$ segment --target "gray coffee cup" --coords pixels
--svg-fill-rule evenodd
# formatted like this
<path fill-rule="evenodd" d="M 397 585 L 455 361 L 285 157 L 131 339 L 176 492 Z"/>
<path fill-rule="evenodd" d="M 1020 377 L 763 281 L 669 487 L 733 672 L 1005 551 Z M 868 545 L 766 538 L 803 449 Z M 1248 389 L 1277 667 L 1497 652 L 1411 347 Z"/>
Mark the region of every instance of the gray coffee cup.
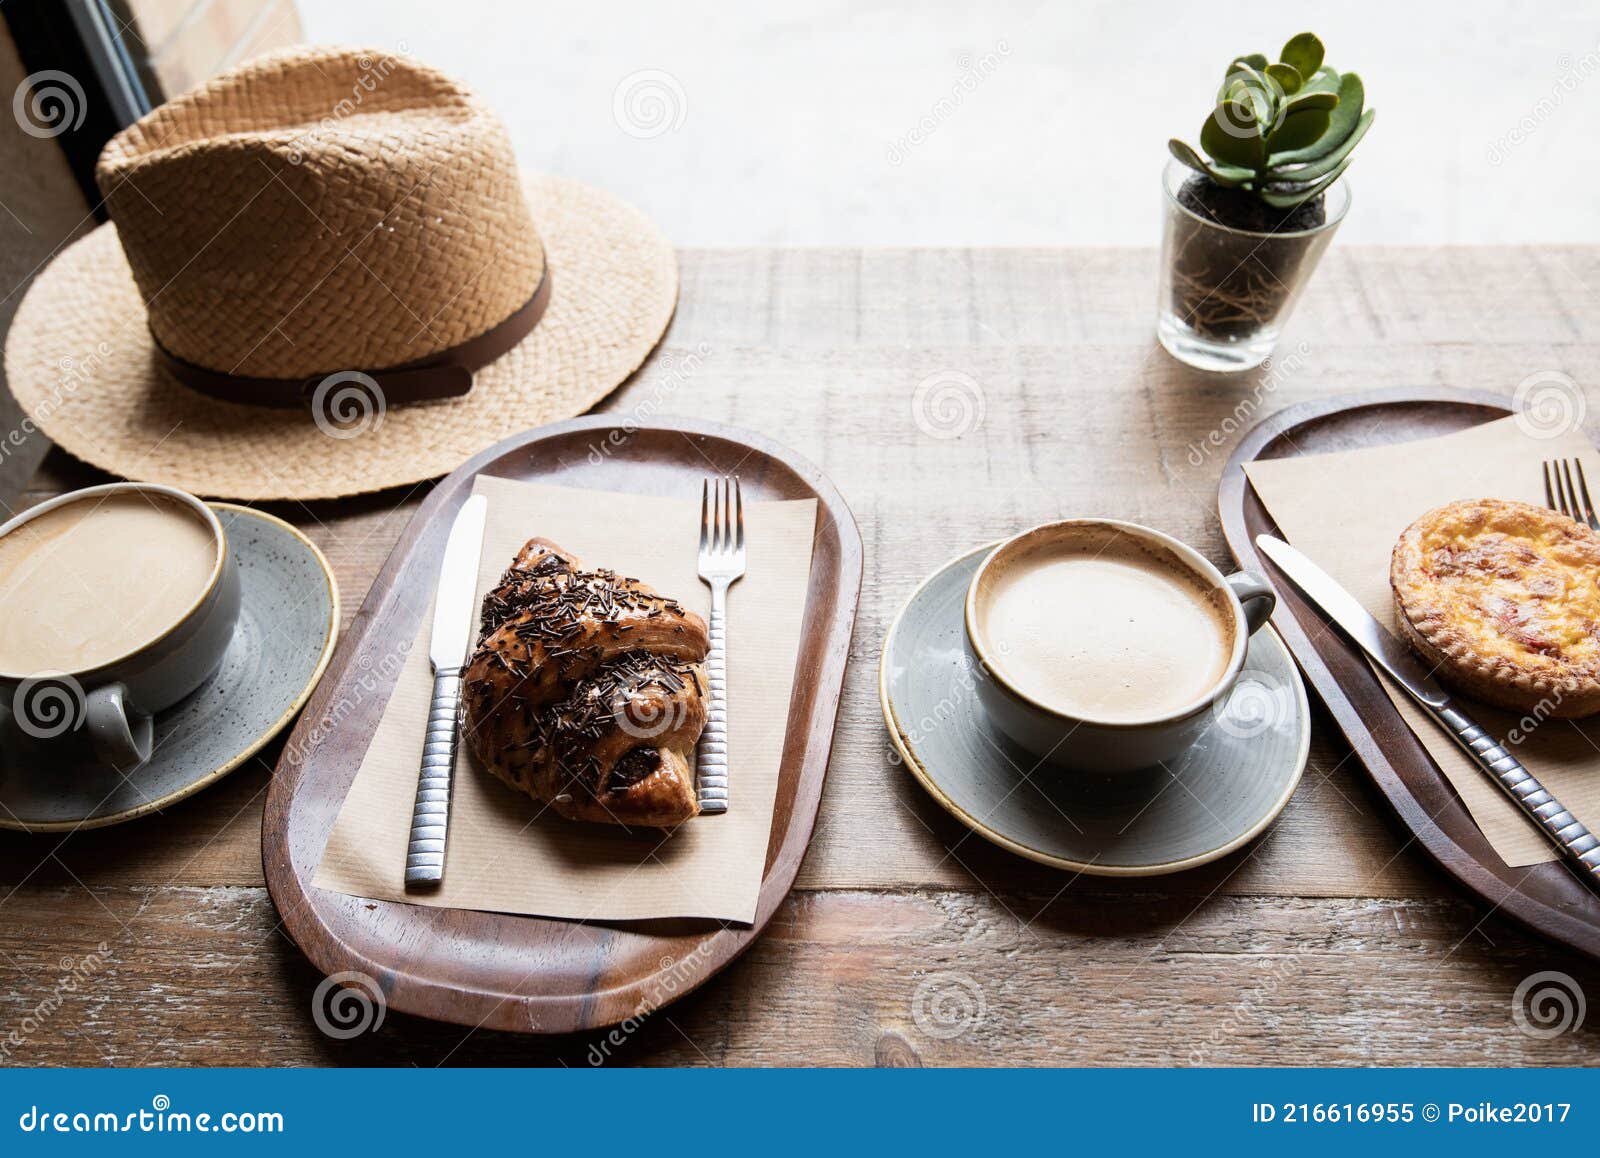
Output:
<path fill-rule="evenodd" d="M 965 637 L 968 657 L 985 676 L 976 683 L 978 701 L 993 724 L 1017 744 L 1051 764 L 1078 771 L 1115 772 L 1146 767 L 1175 758 L 1196 741 L 1213 720 L 1213 709 L 1231 693 L 1244 664 L 1249 636 L 1266 623 L 1275 607 L 1275 594 L 1263 579 L 1244 571 L 1225 576 L 1200 554 L 1170 535 L 1137 524 L 1107 519 L 1076 519 L 1034 527 L 997 546 L 974 575 L 965 600 Z M 1232 648 L 1226 668 L 1201 697 L 1175 711 L 1147 719 L 1111 720 L 1076 714 L 1029 696 L 1007 681 L 996 661 L 1000 655 L 981 629 L 983 604 L 990 590 L 986 578 L 1015 554 L 1049 538 L 1108 531 L 1138 539 L 1152 552 L 1191 572 L 1205 589 L 1214 592 L 1232 623 Z"/>
<path fill-rule="evenodd" d="M 225 530 L 215 512 L 201 500 L 181 490 L 156 484 L 114 483 L 75 491 L 47 500 L 0 525 L 0 539 L 52 510 L 75 502 L 95 502 L 122 493 L 157 494 L 192 511 L 210 532 L 216 553 L 212 571 L 200 596 L 155 638 L 110 661 L 84 670 L 51 670 L 26 673 L 0 671 L 0 703 L 10 710 L 15 725 L 34 742 L 63 744 L 87 734 L 97 761 L 127 773 L 149 759 L 152 746 L 152 716 L 185 698 L 218 670 L 231 638 L 240 610 L 240 583 L 236 565 L 229 556 Z M 26 614 L 25 610 L 12 608 L 7 614 Z"/>

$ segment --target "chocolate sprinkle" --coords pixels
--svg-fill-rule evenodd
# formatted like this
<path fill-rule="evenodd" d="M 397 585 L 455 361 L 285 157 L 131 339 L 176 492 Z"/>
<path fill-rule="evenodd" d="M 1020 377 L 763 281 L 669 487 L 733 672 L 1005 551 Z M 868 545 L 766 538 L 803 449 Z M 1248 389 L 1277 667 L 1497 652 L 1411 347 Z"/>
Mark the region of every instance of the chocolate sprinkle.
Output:
<path fill-rule="evenodd" d="M 591 799 L 633 788 L 661 766 L 660 744 L 669 742 L 689 718 L 688 706 L 704 692 L 693 661 L 681 658 L 686 625 L 674 622 L 669 636 L 654 628 L 656 645 L 673 653 L 657 656 L 644 641 L 620 654 L 606 655 L 643 621 L 686 614 L 681 604 L 609 569 L 582 570 L 571 557 L 542 544 L 531 543 L 482 602 L 480 643 L 473 664 L 488 650 L 499 668 L 517 681 L 509 690 L 502 679 L 473 679 L 467 688 L 476 705 L 474 733 L 492 716 L 503 714 L 522 722 L 526 739 L 501 749 L 506 772 L 525 787 L 554 772 L 566 793 L 578 788 Z M 620 744 L 611 739 L 620 730 L 627 736 Z M 614 754 L 602 762 L 598 750 Z"/>

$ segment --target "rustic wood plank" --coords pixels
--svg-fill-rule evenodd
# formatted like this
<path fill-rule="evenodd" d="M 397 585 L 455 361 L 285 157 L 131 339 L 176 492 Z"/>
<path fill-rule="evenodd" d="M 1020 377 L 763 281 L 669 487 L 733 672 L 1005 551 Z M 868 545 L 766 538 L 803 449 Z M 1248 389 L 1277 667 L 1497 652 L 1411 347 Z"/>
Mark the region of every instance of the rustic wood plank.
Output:
<path fill-rule="evenodd" d="M 1114 895 L 826 892 L 793 895 L 752 951 L 702 991 L 618 1032 L 538 1039 L 464 1029 L 389 1013 L 378 1030 L 343 1042 L 322 1034 L 311 1015 L 319 976 L 282 937 L 264 889 L 42 888 L 9 902 L 0 945 L 9 978 L 0 998 L 0 1033 L 19 1033 L 3 1059 L 14 1064 L 559 1064 L 873 1065 L 1162 1064 L 1588 1064 L 1596 1046 L 1593 1028 L 1541 1040 L 1518 1030 L 1511 1018 L 1512 993 L 1524 978 L 1540 970 L 1561 969 L 1592 993 L 1600 983 L 1600 968 L 1536 944 L 1491 919 L 1472 933 L 1470 907 L 1453 900 L 1173 899 L 1132 884 Z"/>

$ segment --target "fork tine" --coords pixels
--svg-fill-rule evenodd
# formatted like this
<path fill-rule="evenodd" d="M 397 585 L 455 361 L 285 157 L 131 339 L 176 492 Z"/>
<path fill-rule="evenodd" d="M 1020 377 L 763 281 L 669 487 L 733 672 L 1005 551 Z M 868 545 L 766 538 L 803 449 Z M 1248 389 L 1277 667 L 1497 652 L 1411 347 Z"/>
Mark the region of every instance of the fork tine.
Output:
<path fill-rule="evenodd" d="M 730 477 L 724 476 L 722 482 L 723 487 L 722 536 L 721 545 L 723 553 L 731 553 L 733 546 L 732 482 Z"/>
<path fill-rule="evenodd" d="M 1555 491 L 1552 485 L 1552 463 L 1546 459 L 1542 464 L 1542 470 L 1547 507 L 1559 510 L 1559 505 Z"/>
<path fill-rule="evenodd" d="M 710 477 L 701 483 L 701 556 L 706 552 L 706 537 L 710 532 Z"/>
<path fill-rule="evenodd" d="M 1574 520 L 1583 518 L 1578 503 L 1576 490 L 1571 473 L 1570 460 L 1561 460 L 1559 464 L 1564 500 L 1563 511 Z"/>
<path fill-rule="evenodd" d="M 729 527 L 731 516 L 730 502 L 731 498 L 727 477 L 723 476 L 721 483 L 721 506 L 719 524 L 719 551 L 725 553 L 729 551 L 731 546 L 731 536 L 729 532 Z"/>
<path fill-rule="evenodd" d="M 1584 511 L 1583 518 L 1592 528 L 1595 524 L 1597 516 L 1588 490 L 1582 461 L 1574 458 L 1573 463 L 1581 494 Z"/>
<path fill-rule="evenodd" d="M 1560 460 L 1551 460 L 1546 464 L 1550 481 L 1550 485 L 1554 496 L 1550 504 L 1553 508 L 1570 517 L 1571 513 L 1561 475 L 1561 465 Z"/>
<path fill-rule="evenodd" d="M 736 549 L 742 552 L 744 548 L 744 528 L 742 504 L 742 491 L 739 478 L 736 474 L 733 481 L 737 515 Z"/>
<path fill-rule="evenodd" d="M 725 480 L 718 476 L 714 489 L 714 528 L 712 549 L 714 554 L 720 554 L 725 550 L 726 542 L 725 530 L 726 506 Z"/>

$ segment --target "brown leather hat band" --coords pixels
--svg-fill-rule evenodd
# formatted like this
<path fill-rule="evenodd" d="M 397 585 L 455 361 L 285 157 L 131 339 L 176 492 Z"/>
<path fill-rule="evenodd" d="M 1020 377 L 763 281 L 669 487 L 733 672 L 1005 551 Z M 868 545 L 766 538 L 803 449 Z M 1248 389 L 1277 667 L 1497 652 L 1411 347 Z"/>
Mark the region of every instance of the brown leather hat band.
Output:
<path fill-rule="evenodd" d="M 193 364 L 169 352 L 155 339 L 155 347 L 168 370 L 185 386 L 222 401 L 274 408 L 309 407 L 320 384 L 335 375 L 346 381 L 363 376 L 375 382 L 386 406 L 463 396 L 472 389 L 474 372 L 510 351 L 534 329 L 548 305 L 551 293 L 551 277 L 547 267 L 538 288 L 526 304 L 488 331 L 455 346 L 425 358 L 380 370 L 342 371 L 302 378 L 261 378 L 228 374 Z"/>

